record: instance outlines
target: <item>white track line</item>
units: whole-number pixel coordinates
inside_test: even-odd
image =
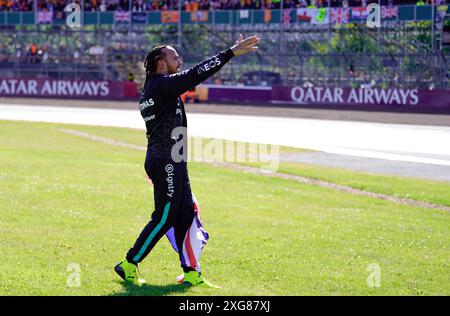
[[[291,118],[189,113],[188,117],[189,135],[247,142],[281,145],[318,150],[330,153],[398,161],[402,161],[450,166],[450,127],[395,124]],[[64,107],[32,106],[4,104],[0,106],[0,119],[110,126],[144,129],[145,125],[138,110],[128,110]]]

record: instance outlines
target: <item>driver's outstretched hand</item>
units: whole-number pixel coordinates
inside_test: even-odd
[[[235,43],[231,48],[231,49],[236,57],[237,56],[243,55],[249,52],[255,51],[259,48],[256,45],[259,43],[260,39],[259,37],[255,35],[244,39],[242,34],[240,34],[239,37]]]

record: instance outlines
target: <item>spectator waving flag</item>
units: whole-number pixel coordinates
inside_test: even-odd
[[[52,23],[53,19],[53,12],[51,11],[38,11],[40,12],[36,12],[36,20],[35,18],[36,24],[47,23]]]
[[[178,22],[179,16],[178,11],[161,11],[161,23],[176,23]]]
[[[383,19],[391,19],[398,18],[398,7],[396,6],[382,6],[382,10],[381,14]]]
[[[242,19],[249,19],[249,10],[239,10],[239,18]]]
[[[313,10],[309,8],[298,8],[297,11],[297,20],[303,22],[311,22],[311,20],[313,16]]]
[[[202,11],[193,11],[190,13],[190,17],[192,22],[207,22],[208,20],[208,11],[204,10],[200,10]]]
[[[291,9],[286,9],[284,10],[283,11],[283,17],[282,15],[283,24],[286,26],[290,25],[291,21]]]
[[[146,23],[147,21],[147,13],[145,12],[132,12],[132,19],[133,23]]]
[[[352,18],[355,19],[367,19],[368,16],[367,7],[353,7],[351,8],[352,12]]]
[[[131,15],[129,11],[115,11],[114,14],[114,21],[117,23],[130,23],[131,19]]]
[[[316,9],[311,9],[312,13],[312,17],[311,22],[313,24],[319,24],[317,25],[328,24],[329,22],[329,13],[327,8],[317,8],[319,9],[314,8]]]
[[[271,12],[271,10],[269,9],[265,9],[264,12],[264,22],[267,23],[271,22],[272,17]]]
[[[348,8],[331,8],[330,11],[330,22],[332,23],[341,24],[345,24],[349,22],[350,14],[350,9]]]

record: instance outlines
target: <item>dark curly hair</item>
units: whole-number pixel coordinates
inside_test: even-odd
[[[144,66],[146,73],[146,77],[144,85],[144,89],[148,81],[156,70],[156,66],[157,60],[164,56],[164,51],[163,53],[162,49],[167,47],[167,45],[160,45],[155,47],[147,54],[147,55],[144,62]]]

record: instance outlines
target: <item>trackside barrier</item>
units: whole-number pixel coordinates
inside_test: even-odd
[[[436,89],[432,90],[418,89],[389,88],[383,89],[375,87],[361,88],[284,86],[262,87],[240,86],[206,85],[196,87],[196,93],[200,102],[211,102],[260,105],[265,106],[287,105],[294,106],[324,106],[337,108],[358,107],[377,108],[375,107],[414,109],[418,108],[439,109],[450,109],[450,90]],[[66,80],[23,78],[0,78],[0,97],[67,98],[76,99],[139,101],[139,88],[135,82],[96,81],[92,80]]]

